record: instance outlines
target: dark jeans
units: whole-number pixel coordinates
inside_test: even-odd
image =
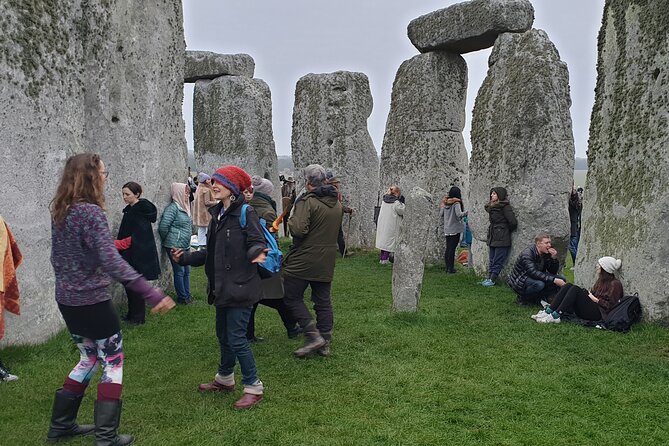
[[[311,299],[314,304],[314,310],[316,314],[316,327],[325,340],[330,340],[333,327],[333,314],[330,296],[331,286],[331,282],[323,282],[309,281],[293,277],[284,276],[284,291],[285,295],[284,300],[293,317],[303,330],[308,331],[313,325],[313,320],[309,311],[304,301],[304,293],[309,285],[311,288]]]
[[[507,246],[508,247],[489,247],[489,274],[490,278],[494,280],[498,277],[504,266],[508,257],[511,247]]]
[[[255,360],[246,335],[247,327],[253,306],[238,308],[230,308],[216,306],[216,334],[218,338],[220,347],[221,357],[218,373],[223,376],[230,375],[234,370],[236,360],[238,360],[242,374],[242,383],[245,385],[254,385],[257,381],[257,373]]]
[[[186,301],[191,299],[190,288],[190,266],[182,266],[175,262],[170,254],[170,249],[166,248],[167,255],[170,261],[173,271],[174,286],[177,294],[178,301]],[[188,252],[187,248],[184,252]]]
[[[296,321],[294,319],[284,300],[285,299],[262,299],[258,303],[276,309],[287,331],[287,332],[295,328]],[[258,304],[254,305],[249,321],[247,332],[247,338],[252,340],[255,336],[255,313]]]
[[[580,236],[578,235],[576,236],[571,236],[570,238],[569,247],[569,251],[571,255],[573,263],[575,264],[575,261],[577,253]]]
[[[125,287],[128,303],[128,312],[126,318],[129,322],[139,324],[143,324],[145,321],[145,302],[144,298],[140,295],[132,291]]]
[[[588,296],[587,290],[571,284],[566,284],[559,291],[550,304],[551,309],[560,313],[570,313],[574,314],[580,318],[593,321],[597,321],[602,319],[598,304],[592,301]]]
[[[460,234],[446,236],[445,266],[446,271],[455,271],[454,263],[455,261],[455,254],[460,238]]]
[[[553,295],[554,295],[561,289],[552,282],[549,283],[528,277],[526,280],[523,292],[519,294],[520,302],[528,304],[540,304],[541,300],[550,301]],[[566,281],[566,278],[562,276],[556,276],[561,279]]]

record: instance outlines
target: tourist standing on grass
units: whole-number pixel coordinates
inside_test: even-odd
[[[460,240],[460,236],[465,230],[463,219],[467,215],[462,202],[461,192],[458,187],[452,186],[447,195],[443,199],[440,206],[440,226],[446,238],[445,265],[445,269],[447,273],[455,273],[455,255],[456,249]]]
[[[194,195],[193,206],[193,223],[197,229],[197,244],[198,248],[206,246],[206,234],[207,228],[211,220],[211,215],[208,213],[210,208],[217,204],[217,201],[213,198],[210,181],[210,176],[205,173],[198,174],[198,185]]]
[[[615,276],[615,272],[621,268],[622,260],[607,256],[599,259],[596,266],[597,278],[595,283],[590,291],[586,289],[570,284],[563,286],[547,307],[531,317],[540,323],[560,323],[562,314],[573,314],[582,319],[592,321],[598,321],[604,319],[609,312],[620,302],[624,295],[622,284]]]
[[[189,198],[190,189],[185,183],[171,183],[171,190],[172,202],[164,209],[158,228],[162,241],[162,245],[170,259],[173,271],[174,286],[177,294],[177,302],[181,304],[189,304],[193,303],[190,291],[190,267],[181,265],[174,261],[170,255],[171,249],[178,249],[184,251],[189,251],[192,231],[192,227]]]
[[[51,203],[52,233],[51,261],[55,275],[55,296],[60,311],[73,340],[80,352],[80,360],[65,380],[63,387],[56,392],[47,440],[53,442],[69,437],[88,434],[95,430],[96,445],[130,445],[135,438],[128,435],[117,435],[121,411],[121,400],[124,357],[120,320],[112,304],[109,286],[115,280],[146,300],[152,308],[152,313],[165,312],[174,307],[174,302],[159,290],[150,286],[149,282],[126,263],[118,253],[111,235],[104,209],[104,188],[108,174],[99,155],[84,153],[68,158],[55,195]],[[102,375],[97,388],[97,400],[95,404],[95,426],[78,426],[75,421],[85,390],[98,367],[102,368]]]
[[[321,165],[313,164],[303,169],[306,193],[299,196],[294,205],[293,213],[288,222],[289,230],[293,238],[293,243],[283,262],[284,291],[286,304],[304,333],[305,339],[304,345],[293,353],[298,357],[304,357],[316,351],[323,356],[329,356],[333,325],[333,316],[331,300],[331,287],[337,254],[337,236],[342,223],[343,209],[334,186],[326,184],[326,171]],[[315,324],[304,300],[304,291],[311,286],[311,297],[316,315]]]
[[[495,187],[490,190],[490,201],[484,206],[489,215],[489,225],[487,238],[487,242],[489,249],[489,260],[488,277],[480,283],[484,286],[494,286],[498,277],[502,270],[507,260],[511,247],[511,234],[517,227],[517,221],[512,207],[509,202],[506,189],[502,187]]]
[[[283,183],[281,188],[282,202],[282,209],[285,216],[283,219],[284,236],[289,237],[288,226],[288,216],[294,202],[296,198],[296,187],[294,177],[290,175],[284,178],[282,175],[280,178]]]
[[[210,209],[212,220],[208,229],[207,248],[190,253],[180,249],[172,249],[172,259],[182,265],[204,266],[208,281],[208,302],[216,307],[216,333],[220,348],[220,365],[212,383],[200,384],[199,390],[203,392],[215,392],[232,393],[235,389],[234,367],[237,360],[240,364],[244,394],[233,406],[238,409],[248,409],[263,400],[264,385],[257,376],[255,359],[246,335],[247,328],[253,307],[261,298],[261,281],[256,264],[264,261],[266,257],[265,240],[256,211],[251,206],[246,209],[246,228],[240,226],[240,217],[244,200],[243,191],[251,187],[251,178],[244,170],[236,166],[226,166],[218,169],[212,176],[214,198],[221,201]]]
[[[256,211],[260,219],[264,219],[266,227],[269,231],[277,217],[276,203],[271,197],[274,190],[274,186],[270,180],[256,176],[252,176],[252,186],[244,191],[245,199]],[[270,278],[263,281],[263,298],[257,303],[276,309],[286,329],[289,338],[295,338],[299,333],[299,329],[280,292],[281,288],[281,278],[277,275],[276,277]],[[258,342],[264,340],[257,336],[255,330],[255,314],[258,304],[255,304],[248,324],[247,337],[250,342]],[[269,291],[277,290],[276,294]],[[276,239],[277,233],[272,233]]]
[[[581,226],[582,200],[578,191],[574,187],[572,189],[569,200],[568,208],[570,221],[570,236],[569,249],[572,259],[572,263],[575,264],[576,257],[580,238]]]
[[[377,226],[376,240],[375,247],[381,250],[379,263],[383,265],[390,263],[390,256],[394,253],[399,235],[399,231],[405,207],[404,200],[399,187],[394,185],[390,187],[385,195],[384,194],[379,214]]]
[[[345,205],[344,204],[344,199],[343,195],[341,191],[341,180],[337,177],[330,171],[326,171],[326,180],[327,184],[333,185],[337,191],[338,195],[338,199],[342,205],[343,211],[344,214],[348,214],[348,225],[347,232],[350,228],[350,222],[354,209]],[[344,256],[346,252],[346,241],[343,230],[344,223],[342,223],[338,235],[337,242],[340,255]]]
[[[565,277],[558,274],[560,265],[557,256],[557,251],[553,248],[550,236],[544,232],[535,237],[534,244],[521,252],[508,278],[508,284],[518,295],[518,304],[540,304],[541,300],[549,301],[557,291],[567,283]]]
[[[147,280],[156,280],[160,274],[160,265],[152,225],[157,219],[157,210],[154,204],[148,200],[141,197],[143,190],[137,182],[128,182],[122,186],[122,197],[127,206],[123,210],[123,216],[117,238],[117,247],[122,243],[121,254],[123,259]],[[128,311],[125,321],[135,325],[145,324],[145,300],[135,292],[130,289],[125,289],[128,300]]]
[[[5,332],[4,311],[10,312],[16,315],[20,315],[19,294],[19,290],[16,275],[16,270],[22,262],[23,258],[18,246],[8,226],[0,214],[0,341],[4,336]],[[18,376],[12,374],[0,359],[0,382],[18,380]]]

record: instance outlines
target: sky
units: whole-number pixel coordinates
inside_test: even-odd
[[[264,80],[271,89],[273,108],[273,129],[277,155],[290,155],[290,144],[295,86],[299,78],[309,73],[327,73],[340,70],[362,72],[368,76],[375,107],[368,121],[368,128],[376,148],[380,154],[390,103],[393,79],[400,63],[420,53],[407,38],[407,25],[413,18],[460,2],[456,0],[282,0],[185,0],[183,4],[186,49],[211,51],[224,54],[247,53],[254,58],[256,65],[255,77]],[[597,37],[601,23],[604,0],[533,0],[535,19],[533,27],[545,30],[569,68],[572,105],[571,109],[576,157],[586,157],[589,121],[593,102],[596,77]],[[487,61],[490,53],[488,49],[463,55],[468,65],[469,77],[466,114],[467,120],[464,136],[468,153],[470,149],[470,123],[476,94],[487,73]],[[192,83],[185,86],[183,111],[189,150],[193,149],[192,124]]]

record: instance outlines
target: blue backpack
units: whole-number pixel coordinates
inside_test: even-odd
[[[283,255],[274,236],[269,232],[266,226],[267,223],[264,219],[260,218],[260,225],[262,229],[268,251],[266,254],[266,260],[263,262],[258,264],[258,270],[261,278],[265,279],[273,277],[280,272]],[[246,217],[249,204],[243,204],[239,221],[241,228],[246,229]]]

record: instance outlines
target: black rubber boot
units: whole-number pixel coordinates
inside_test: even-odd
[[[118,435],[117,430],[120,423],[122,404],[120,400],[99,400],[95,402],[95,428],[96,446],[126,446],[134,443],[134,437],[130,435]]]
[[[74,395],[68,394],[59,389],[55,394],[50,427],[47,436],[47,442],[55,442],[77,436],[91,434],[95,430],[95,425],[77,425],[76,420],[80,405],[84,395]]]

